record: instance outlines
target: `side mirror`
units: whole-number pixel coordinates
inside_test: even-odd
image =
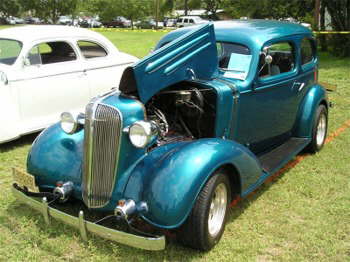
[[[264,47],[262,52],[266,55],[269,53],[269,48],[270,47],[266,46]]]

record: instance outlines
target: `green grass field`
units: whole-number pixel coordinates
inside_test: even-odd
[[[40,214],[15,201],[10,193],[11,181],[11,166],[25,168],[26,156],[35,135],[29,135],[0,147],[0,261],[171,261],[326,261],[350,261],[350,127],[327,144],[321,152],[312,156],[306,156],[299,164],[285,172],[272,182],[266,184],[248,198],[242,201],[231,210],[226,230],[219,244],[211,252],[203,253],[182,247],[171,240],[165,250],[160,252],[149,252],[132,248],[91,236],[87,244],[83,242],[78,231],[55,221],[48,228]],[[328,94],[335,107],[330,110],[329,133],[335,132],[346,121],[350,119],[350,59],[339,59],[326,54],[320,54],[320,80],[337,85],[337,91]],[[120,50],[133,54],[139,57],[143,57],[164,33],[128,33],[109,33],[103,33],[116,44]]]

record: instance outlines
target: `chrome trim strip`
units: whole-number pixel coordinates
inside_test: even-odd
[[[153,237],[145,237],[132,234],[121,231],[116,230],[109,228],[84,220],[83,213],[79,214],[79,218],[65,213],[54,208],[48,206],[47,209],[48,216],[56,219],[75,228],[81,230],[83,241],[85,237],[83,228],[85,225],[85,233],[90,232],[99,236],[103,238],[107,239],[126,245],[146,250],[159,251],[165,249],[165,236]],[[38,201],[33,198],[27,196],[23,193],[12,187],[12,192],[16,199],[21,202],[26,204],[37,211],[42,212],[44,205]]]
[[[130,62],[126,63],[115,64],[108,66],[98,67],[81,70],[72,71],[68,72],[55,74],[43,76],[36,77],[30,78],[24,78],[12,80],[9,80],[9,83],[16,82],[24,81],[28,80],[32,80],[45,78],[58,76],[65,75],[80,73],[86,73],[86,72],[95,70],[108,68],[132,64],[135,62]]]
[[[128,65],[135,63],[133,62],[126,62],[124,63],[116,64],[108,66],[98,67],[86,69],[85,71],[90,71],[95,70],[108,68],[113,67]]]
[[[58,76],[65,75],[80,73],[84,73],[87,71],[85,70],[76,70],[78,71],[73,71],[62,73],[54,74],[43,76],[29,78],[25,78],[12,80],[9,82],[13,83],[11,82],[16,82],[30,80],[40,79],[45,78]]]

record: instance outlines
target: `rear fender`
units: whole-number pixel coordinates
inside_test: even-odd
[[[326,103],[328,109],[328,103],[326,91],[321,85],[316,84],[311,87],[308,92],[305,96],[301,105],[299,108],[298,114],[294,130],[295,137],[302,137],[309,138],[311,137],[314,120],[315,114],[319,104]]]
[[[237,143],[232,141],[220,139],[202,139],[191,142],[186,142],[162,146],[152,151],[141,161],[135,167],[131,174],[124,193],[125,198],[133,198],[136,202],[143,201],[147,203],[149,211],[142,217],[152,224],[164,228],[175,228],[180,226],[185,220],[189,214],[196,199],[201,189],[214,171],[224,165],[230,164],[234,166],[239,173],[230,175],[240,175],[240,185],[241,192],[245,191],[251,184],[255,183],[262,174],[262,170],[257,159],[248,149]]]

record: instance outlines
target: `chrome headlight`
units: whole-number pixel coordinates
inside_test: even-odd
[[[130,126],[129,131],[129,138],[131,142],[134,146],[138,148],[142,148],[146,147],[150,143],[154,142],[158,135],[158,127],[155,122],[151,121],[145,121],[141,120],[136,122]]]
[[[79,128],[80,124],[84,124],[84,115],[82,114],[75,115],[69,112],[63,112],[61,115],[60,125],[61,125],[62,130],[68,134],[72,134],[76,132]]]

